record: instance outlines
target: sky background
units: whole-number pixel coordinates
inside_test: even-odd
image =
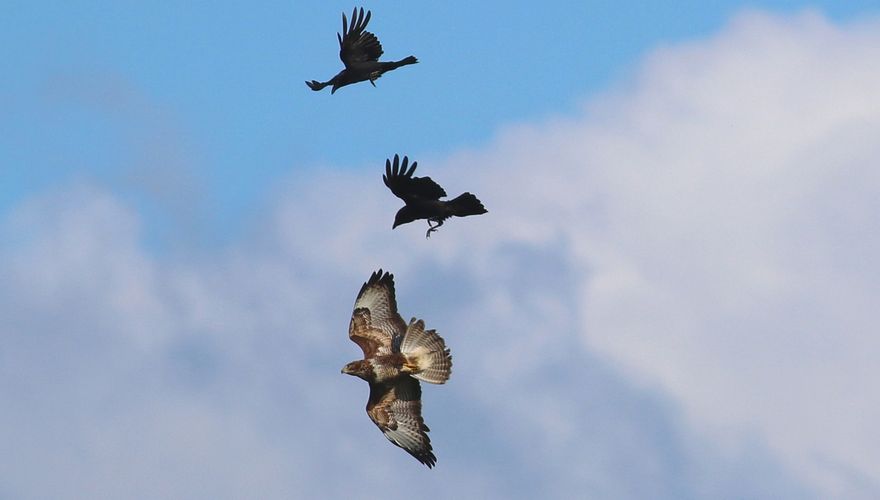
[[[415,54],[421,62],[367,83],[315,94],[302,82],[329,79],[341,68],[335,34],[352,3],[265,2],[257,6],[233,2],[9,2],[0,18],[0,382],[0,493],[0,498],[370,498],[374,486],[387,498],[407,498],[415,487],[428,498],[877,498],[880,494],[880,397],[878,393],[880,254],[880,7],[874,2],[544,2],[373,3],[371,26],[391,60]],[[363,412],[369,388],[338,370],[361,353],[345,333],[360,284],[379,266],[395,274],[402,316],[422,318],[445,338],[456,363],[448,385],[423,387],[424,412],[439,463],[430,471],[386,441]],[[406,153],[451,194],[474,191],[490,213],[451,221],[427,241],[421,222],[390,229],[399,202],[380,183],[384,159]]]

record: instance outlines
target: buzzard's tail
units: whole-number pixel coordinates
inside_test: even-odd
[[[488,212],[475,195],[467,192],[447,202],[449,207],[452,208],[454,215],[459,217],[482,214]]]
[[[406,358],[406,367],[410,370],[409,374],[418,379],[429,383],[444,384],[449,378],[451,373],[452,361],[451,355],[442,338],[433,330],[424,330],[424,321],[412,318],[400,346],[400,351]]]

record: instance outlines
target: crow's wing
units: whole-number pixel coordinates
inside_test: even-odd
[[[371,17],[371,12],[367,11],[365,16],[363,8],[353,10],[350,25],[343,12],[343,30],[342,34],[337,33],[340,47],[340,58],[347,68],[351,68],[353,64],[377,60],[384,53],[381,44],[374,34],[364,31]]]
[[[410,167],[407,155],[401,161],[396,153],[393,160],[386,160],[386,172],[383,178],[385,185],[398,197],[408,202],[414,198],[420,198],[434,200],[447,196],[445,190],[429,177],[412,177],[418,162],[413,162]]]
[[[394,286],[393,275],[380,269],[372,274],[370,278],[362,287],[355,302],[349,329],[349,338],[362,348],[365,358],[370,358],[377,354],[382,355],[390,354],[396,350],[407,329],[407,325],[397,310]]]
[[[425,425],[421,412],[421,390],[419,382],[408,376],[404,376],[387,383],[371,383],[367,411],[369,416],[389,441],[405,450],[419,461],[430,468],[437,462],[428,435],[429,428]]]

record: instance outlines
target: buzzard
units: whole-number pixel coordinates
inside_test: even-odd
[[[401,164],[399,157],[396,153],[393,161],[386,159],[386,172],[383,176],[384,183],[395,195],[403,200],[406,204],[396,214],[393,227],[420,219],[427,219],[429,227],[425,237],[430,237],[431,233],[441,226],[445,220],[452,216],[462,217],[487,213],[483,205],[473,194],[466,192],[451,200],[446,201],[438,199],[447,196],[446,191],[429,177],[412,177],[418,162],[408,165],[409,159],[405,155]]]
[[[423,321],[412,318],[407,325],[397,311],[393,275],[380,269],[372,274],[370,278],[362,287],[355,302],[349,329],[349,338],[363,349],[364,359],[347,363],[341,372],[362,378],[369,383],[370,392],[366,410],[369,417],[392,443],[404,449],[420,462],[431,468],[436,461],[421,413],[421,391],[419,380],[435,384],[444,384],[451,375],[452,359],[443,339],[433,330],[425,330]]]
[[[343,31],[341,35],[337,32],[340,48],[340,58],[344,64],[345,68],[327,82],[307,81],[306,84],[314,91],[319,91],[328,85],[332,85],[331,94],[341,87],[351,84],[367,80],[375,87],[375,80],[381,77],[384,73],[405,65],[415,64],[419,61],[412,55],[399,61],[379,62],[378,58],[384,53],[381,44],[374,34],[365,30],[371,16],[371,12],[355,8],[353,12],[350,25],[343,12]]]

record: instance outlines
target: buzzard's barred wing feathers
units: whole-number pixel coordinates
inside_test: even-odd
[[[392,353],[393,337],[380,329],[374,328],[372,324],[370,310],[363,308],[358,308],[353,311],[349,329],[349,337],[354,342],[362,349],[365,359],[378,355],[386,355]]]
[[[400,161],[399,155],[395,154],[393,161],[386,159],[386,172],[383,176],[384,183],[396,196],[407,202],[417,198],[436,200],[447,195],[444,189],[429,177],[412,177],[418,162],[413,162],[410,167],[408,157],[404,155],[403,162]]]
[[[367,412],[372,421],[378,426],[388,440],[405,450],[419,461],[430,468],[435,465],[436,459],[427,433],[429,429],[424,423],[421,413],[421,389],[418,381],[405,375],[388,384],[370,384],[370,396],[367,406]]]
[[[372,274],[368,281],[364,283],[355,302],[349,329],[349,338],[359,345],[363,351],[366,359],[378,354],[390,354],[395,351],[406,331],[407,325],[397,311],[393,275],[380,269]]]
[[[377,60],[384,53],[381,44],[375,35],[365,30],[371,16],[371,11],[364,12],[364,8],[354,8],[350,25],[343,12],[343,31],[341,35],[337,33],[340,46],[340,58],[347,69],[357,64]]]

